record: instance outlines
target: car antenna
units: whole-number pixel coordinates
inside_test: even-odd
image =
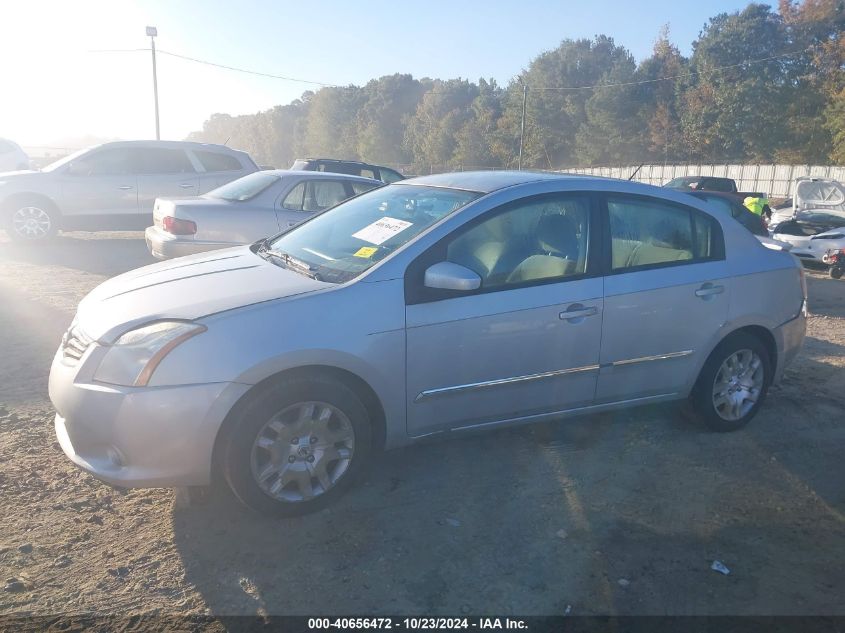
[[[226,140],[223,145],[226,146],[227,146],[229,141],[231,137],[230,135]]]
[[[640,164],[629,177],[629,178],[626,180],[631,181],[644,165],[645,164]]]

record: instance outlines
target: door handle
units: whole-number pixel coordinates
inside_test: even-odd
[[[195,185],[190,183],[181,183],[179,186],[186,189],[195,187]]]
[[[129,190],[133,189],[133,187],[128,185],[118,186],[119,191],[120,190]]]
[[[724,286],[720,285],[715,285],[709,282],[707,282],[695,291],[695,295],[700,298],[706,299],[715,295],[721,294],[725,291]]]
[[[574,323],[578,319],[593,316],[598,313],[598,308],[595,306],[591,306],[587,307],[578,303],[576,303],[569,306],[566,311],[560,312],[559,318]]]

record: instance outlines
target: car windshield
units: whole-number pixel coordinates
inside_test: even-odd
[[[89,149],[82,149],[70,154],[51,163],[42,168],[42,172],[51,172],[71,162],[77,158],[89,152]]]
[[[226,184],[207,193],[206,197],[235,202],[247,201],[253,198],[281,179],[278,175],[264,172],[256,172]]]
[[[671,188],[676,188],[687,187],[692,188],[696,186],[700,180],[699,178],[695,177],[680,177],[671,180],[664,185],[664,187]]]
[[[304,268],[307,273],[324,281],[342,283],[355,277],[394,252],[429,227],[481,195],[476,192],[452,189],[394,184],[368,192],[339,205],[270,242],[263,251],[271,256],[276,255],[286,262],[296,261],[296,269]]]

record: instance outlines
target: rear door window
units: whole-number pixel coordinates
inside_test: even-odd
[[[658,266],[679,265],[696,261],[721,258],[724,251],[720,227],[714,219],[692,209],[646,198],[614,197],[607,199],[611,245],[611,267],[613,271]]]
[[[184,150],[171,148],[131,148],[133,164],[137,174],[163,174],[196,173],[193,165]]]
[[[303,203],[302,210],[308,212],[321,211],[336,205],[348,197],[343,183],[339,181],[326,180],[321,179],[306,182],[305,198]]]

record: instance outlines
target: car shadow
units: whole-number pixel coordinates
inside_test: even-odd
[[[845,317],[845,280],[831,278],[825,274],[807,275],[808,291],[808,307],[811,314],[832,317]]]
[[[228,498],[197,506],[174,506],[173,535],[187,575],[213,615],[348,614],[622,614],[828,612],[836,608],[844,571],[828,567],[828,555],[815,547],[834,543],[838,527],[834,511],[817,501],[814,491],[772,461],[771,443],[777,446],[795,434],[777,408],[768,407],[748,430],[731,434],[711,433],[682,415],[677,405],[659,405],[424,444],[390,452],[377,457],[365,480],[329,509],[303,517],[278,521],[255,515]],[[841,480],[845,466],[828,451],[815,466],[833,481]],[[709,569],[712,558],[742,570],[729,579]],[[773,441],[769,436],[772,424],[779,430]],[[773,577],[784,581],[772,588]]]
[[[46,265],[54,265],[110,277],[158,261],[148,252],[142,232],[102,232],[96,233],[74,232],[63,233],[48,241],[36,243],[0,242],[0,260]]]

